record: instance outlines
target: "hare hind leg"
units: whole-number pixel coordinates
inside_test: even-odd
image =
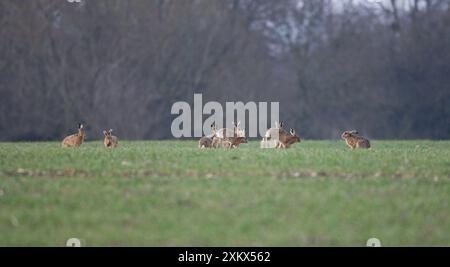
[[[279,141],[278,140],[276,147],[276,148],[281,149],[285,149],[286,147],[287,146],[283,143]]]
[[[222,143],[222,147],[226,149],[231,149],[232,147],[232,143],[229,141],[223,141]]]
[[[358,141],[356,144],[356,148],[370,149],[368,148],[370,148],[370,144],[369,142],[365,140],[360,140],[362,141]]]

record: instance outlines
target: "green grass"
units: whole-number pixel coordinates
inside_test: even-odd
[[[343,142],[305,141],[285,151],[259,149],[259,142],[252,142],[234,150],[198,150],[194,141],[149,141],[145,142],[121,142],[118,149],[105,150],[100,142],[88,142],[78,149],[61,149],[59,142],[11,143],[0,143],[0,246],[63,246],[69,237],[78,237],[87,246],[364,246],[367,238],[378,237],[384,246],[450,246],[450,141],[373,141],[373,149],[349,151]]]

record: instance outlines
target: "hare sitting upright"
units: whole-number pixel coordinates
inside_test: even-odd
[[[216,131],[215,123],[212,123],[211,126],[211,134],[200,138],[198,144],[198,148],[202,149],[207,148],[214,148],[214,143],[215,139]]]
[[[78,126],[78,133],[70,135],[64,138],[62,142],[62,146],[65,147],[77,147],[81,146],[84,140],[86,135],[83,124],[79,123]]]
[[[283,128],[283,122],[281,122],[275,121],[275,127],[269,128],[266,132],[264,136],[261,141],[261,148],[278,148],[280,136],[285,135],[290,135]]]
[[[233,125],[233,129],[227,128],[222,128],[216,131],[215,137],[219,138],[220,139],[224,139],[228,137],[245,137],[245,131],[240,129],[240,121],[238,122],[232,122]]]
[[[112,129],[111,129],[108,131],[104,130],[103,133],[105,137],[104,138],[104,146],[107,148],[113,148],[117,147],[118,143],[118,139],[117,136],[112,135]]]
[[[344,131],[341,136],[345,141],[347,145],[348,146],[352,149],[358,148],[362,148],[367,149],[371,147],[370,142],[369,140],[359,135],[358,131],[354,130],[350,131]]]
[[[234,137],[244,137],[245,139],[245,130],[240,129],[240,125],[241,123],[239,120],[236,124],[236,122],[233,122],[234,128]],[[243,140],[242,138],[241,140]]]
[[[280,122],[275,121],[275,127],[268,129],[265,134],[263,138],[263,141],[273,140],[277,140],[282,134],[288,135],[288,134],[283,128],[283,122],[280,121]]]

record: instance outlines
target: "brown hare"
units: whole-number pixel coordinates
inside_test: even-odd
[[[262,139],[260,144],[261,148],[274,148],[278,147],[279,139],[280,135],[284,134],[288,135],[288,134],[283,128],[283,122],[281,122],[275,121],[275,127],[269,128]]]
[[[238,122],[232,122],[233,124],[233,129],[227,128],[222,128],[214,132],[216,133],[212,136],[212,146],[213,148],[217,148],[221,146],[224,147],[236,147],[245,139],[245,135],[245,131],[240,129],[240,121]],[[239,139],[241,141],[236,141],[237,139],[233,141],[227,140],[230,138],[237,138],[235,137],[240,137],[244,138],[244,139]],[[234,145],[233,142],[238,142]]]
[[[230,137],[228,138],[224,138],[226,139],[222,140],[222,146],[225,148],[235,148],[239,147],[239,145],[243,143],[247,143],[247,139],[244,137]]]
[[[215,135],[215,137],[219,138],[220,139],[226,138],[227,137],[231,137],[235,135],[235,133],[233,129],[227,128],[222,128],[218,130],[217,131]]]
[[[217,140],[215,137],[216,133],[216,129],[214,121],[211,125],[211,134],[200,138],[198,144],[198,148],[202,149],[207,148],[214,148],[216,144]]]
[[[70,135],[64,138],[62,142],[62,146],[65,147],[77,147],[81,146],[84,140],[86,135],[83,124],[79,123],[78,128],[78,133]]]
[[[206,136],[200,138],[198,144],[198,148],[202,149],[207,148],[212,148],[213,141],[212,140],[212,139]]]
[[[350,131],[344,131],[341,136],[345,141],[347,145],[348,146],[352,149],[359,148],[368,149],[371,147],[370,142],[369,140],[359,135],[358,131],[354,130]]]
[[[241,123],[239,120],[236,124],[236,122],[233,122],[234,128],[234,137],[245,137],[245,130],[240,129],[240,125]]]
[[[299,136],[297,134],[296,136],[295,130],[291,128],[289,134],[284,133],[281,133],[277,144],[277,148],[283,149],[288,148],[293,144],[301,141]]]
[[[280,122],[275,121],[275,127],[271,128],[267,130],[263,139],[263,141],[278,139],[280,135],[284,134],[288,135],[288,133],[284,130],[283,129],[283,122],[280,121]]]
[[[240,129],[240,121],[238,122],[232,122],[233,124],[233,129],[227,128],[222,128],[218,130],[217,131],[215,135],[216,138],[223,139],[229,137],[245,137],[245,131]]]
[[[112,129],[111,129],[108,131],[104,130],[103,133],[105,137],[104,138],[104,146],[107,148],[113,148],[117,147],[118,143],[118,139],[117,136],[112,135]]]

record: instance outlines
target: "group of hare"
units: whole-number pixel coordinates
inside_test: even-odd
[[[247,140],[245,136],[245,131],[240,129],[240,122],[233,122],[233,129],[225,128],[217,130],[214,122],[211,126],[211,134],[203,137],[198,142],[198,148],[202,149],[209,148],[217,148],[221,147],[229,149],[236,148],[242,143],[247,143]],[[280,149],[290,148],[292,145],[301,141],[300,137],[296,133],[294,129],[291,127],[288,133],[283,127],[283,122],[275,122],[275,127],[268,129],[265,134],[261,142],[262,147],[266,142],[272,142],[273,146],[270,146]],[[351,131],[344,131],[341,136],[345,141],[348,146],[352,149],[359,148],[363,148],[367,149],[370,148],[370,141],[359,134],[355,129]]]
[[[78,132],[74,134],[68,136],[63,139],[62,144],[63,147],[77,147],[81,146],[86,136],[86,132],[83,125],[82,123],[78,124]],[[107,131],[105,130],[103,131],[104,137],[104,146],[107,148],[113,148],[117,147],[118,144],[118,140],[117,136],[112,135],[112,129],[111,129]]]
[[[211,134],[200,138],[198,144],[198,148],[202,149],[207,148],[221,148],[231,149],[239,147],[240,144],[248,142],[245,136],[245,131],[240,129],[240,122],[233,122],[233,129],[226,128],[216,129],[215,122],[211,126]],[[275,122],[275,127],[268,129],[261,143],[268,142],[273,142],[273,147],[280,149],[285,149],[296,143],[302,141],[296,133],[294,129],[290,128],[289,132],[283,129],[283,122]],[[341,136],[345,141],[351,149],[360,148],[370,149],[370,141],[360,135],[355,129],[351,131],[344,131]],[[62,144],[63,147],[77,147],[81,146],[86,136],[86,132],[82,123],[78,124],[78,132],[68,136],[63,139]],[[118,140],[117,136],[112,135],[112,129],[108,130],[109,131],[103,130],[104,140],[103,144],[107,148],[115,148],[118,144]]]
[[[240,122],[236,123],[233,122],[234,129],[224,128],[217,130],[214,122],[211,126],[211,134],[200,138],[198,143],[198,147],[202,149],[205,148],[217,148],[221,147],[226,148],[236,148],[242,143],[247,143],[247,140],[245,136],[245,132],[239,129]]]

